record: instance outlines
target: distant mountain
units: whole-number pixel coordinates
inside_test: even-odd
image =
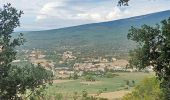
[[[25,37],[27,41],[25,44],[24,48],[30,49],[31,48],[48,49],[67,50],[71,50],[79,52],[91,52],[91,51],[99,53],[104,53],[111,54],[116,52],[125,53],[129,51],[130,49],[134,48],[135,44],[131,41],[127,40],[127,36],[128,30],[131,26],[135,26],[138,27],[144,24],[153,25],[157,24],[155,23],[160,23],[161,20],[166,19],[170,16],[170,10],[169,10],[161,12],[155,13],[154,13],[146,15],[140,16],[124,19],[113,21],[98,23],[87,24],[83,25],[65,28],[48,30],[42,31],[33,31],[23,32]]]

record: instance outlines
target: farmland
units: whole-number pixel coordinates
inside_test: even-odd
[[[136,72],[129,73],[125,72],[121,72],[117,73],[113,73],[118,75],[112,78],[100,77],[95,76],[96,80],[97,81],[92,82],[88,82],[84,80],[83,81],[83,77],[78,78],[80,79],[74,80],[55,80],[52,86],[49,86],[47,90],[50,95],[55,95],[57,93],[62,93],[63,95],[67,95],[69,99],[76,91],[79,94],[77,95],[81,95],[82,91],[87,91],[88,94],[96,96],[97,94],[101,94],[97,96],[101,97],[106,98],[108,94],[112,94],[110,98],[109,96],[108,99],[110,99],[114,97],[117,93],[115,92],[118,92],[118,94],[124,92],[124,94],[123,95],[130,92],[133,87],[134,86],[127,87],[126,85],[126,81],[129,81],[129,84],[133,84],[131,83],[134,79],[135,83],[135,85],[139,84],[140,81],[145,77],[149,77],[153,75],[154,75],[154,73],[150,73]]]

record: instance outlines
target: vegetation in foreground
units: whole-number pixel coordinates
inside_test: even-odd
[[[161,25],[158,25],[158,24],[154,27],[153,27],[146,25],[141,26],[141,28],[139,28],[131,27],[128,34],[128,38],[138,43],[138,48],[131,52],[130,55],[131,57],[130,62],[130,66],[132,67],[136,67],[139,69],[143,69],[151,65],[156,73],[156,75],[161,82],[160,85],[162,89],[164,94],[165,100],[170,100],[170,18],[166,20],[162,20]]]
[[[141,82],[140,83],[140,84],[135,87],[135,89],[131,92],[133,93],[130,93],[123,97],[123,100],[164,100],[163,92],[162,91],[160,87],[160,83],[162,83],[155,77],[151,77],[153,78],[146,78]]]
[[[22,45],[25,41],[22,34],[19,35],[18,38],[14,38],[14,40],[11,35],[13,33],[14,29],[20,25],[20,23],[19,19],[23,13],[22,11],[17,11],[15,8],[11,7],[11,4],[5,4],[1,10],[0,8],[0,99],[3,100],[12,100],[25,99],[31,95],[29,95],[24,97],[21,95],[25,95],[27,91],[30,91],[31,94],[37,91],[36,90],[36,89],[41,87],[45,87],[46,83],[46,82],[50,82],[52,78],[52,74],[51,71],[48,71],[43,68],[39,66],[27,65],[29,66],[21,66],[13,65],[11,61],[16,60],[16,53],[17,55],[16,47]]]

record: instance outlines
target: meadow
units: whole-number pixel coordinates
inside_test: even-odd
[[[93,95],[101,93],[105,93],[105,94],[114,92],[119,91],[129,91],[129,92],[133,89],[132,82],[133,80],[135,83],[135,85],[140,84],[138,83],[146,77],[149,77],[154,75],[154,73],[135,72],[130,73],[128,72],[127,72],[119,72],[113,74],[117,74],[118,75],[112,78],[100,77],[95,77],[96,79],[96,81],[92,82],[84,81],[82,78],[82,77],[76,80],[55,80],[52,86],[48,86],[47,93],[49,93],[51,95],[56,95],[56,93],[60,93],[64,95],[71,96],[75,93],[78,93],[76,94],[81,95],[83,91],[87,91],[87,92],[89,95]],[[129,87],[127,87],[127,82],[128,80]]]

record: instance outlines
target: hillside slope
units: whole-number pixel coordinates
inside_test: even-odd
[[[127,36],[128,30],[131,26],[135,26],[138,27],[143,24],[146,24],[153,25],[160,22],[161,20],[166,19],[170,16],[170,10],[166,11],[140,16],[124,19],[113,21],[98,23],[89,24],[71,27],[66,28],[56,29],[41,31],[35,31],[23,32],[25,37],[28,42],[25,44],[24,48],[30,48],[49,49],[68,50],[72,50],[82,52],[88,52],[86,51],[92,52],[90,51],[101,53],[105,53],[109,54],[117,52],[121,53],[125,53],[129,51],[130,49],[134,48],[134,43],[131,41],[127,40]]]

